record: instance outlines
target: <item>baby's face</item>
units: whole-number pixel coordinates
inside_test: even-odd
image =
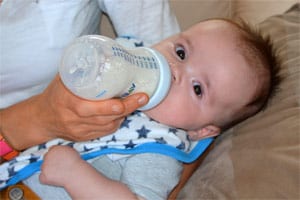
[[[254,93],[257,83],[257,79],[237,47],[235,30],[230,23],[219,20],[210,20],[198,24],[180,34],[171,37],[155,45],[154,48],[161,52],[168,61],[171,69],[172,77],[172,84],[168,96],[156,107],[145,112],[149,116],[162,123],[188,130],[195,130],[210,125],[216,125],[221,118],[231,117],[243,107],[248,104]]]

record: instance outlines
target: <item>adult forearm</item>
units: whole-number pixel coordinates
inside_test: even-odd
[[[40,116],[36,112],[36,108],[33,107],[34,103],[37,97],[33,97],[29,99],[22,102],[1,110],[0,113],[0,130],[1,134],[5,139],[14,149],[18,150],[22,150],[27,148],[44,142],[50,139],[39,126],[36,118]]]

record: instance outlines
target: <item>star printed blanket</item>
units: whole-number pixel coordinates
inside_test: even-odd
[[[190,141],[185,131],[163,125],[149,118],[141,112],[137,111],[125,119],[118,131],[110,135],[96,139],[84,142],[74,142],[61,139],[56,139],[40,145],[30,148],[23,152],[17,157],[10,161],[0,165],[0,190],[10,185],[12,185],[29,177],[40,170],[40,167],[43,161],[43,157],[52,146],[57,145],[67,145],[77,150],[83,159],[89,161],[98,156],[107,155],[112,159],[118,158],[118,154],[123,156],[132,154],[145,153],[158,153],[170,156],[180,161],[188,163],[197,159],[205,150],[214,139],[208,138],[197,142]],[[144,46],[143,42],[134,38],[128,37],[119,37],[116,41],[124,46],[131,47]]]
[[[96,139],[84,142],[73,142],[61,139],[56,139],[40,145],[30,148],[23,152],[17,157],[10,161],[5,163],[0,166],[0,188],[2,189],[25,179],[40,170],[43,159],[43,157],[50,147],[56,145],[67,145],[72,147],[78,151],[84,160],[89,160],[98,156],[115,154],[120,155],[144,153],[158,153],[170,156],[180,161],[188,163],[193,161],[199,157],[212,141],[213,140],[209,138],[198,142],[190,140],[185,131],[166,126],[151,119],[141,112],[137,111],[126,118],[119,129],[114,133],[110,135]]]

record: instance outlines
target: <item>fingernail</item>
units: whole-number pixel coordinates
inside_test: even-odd
[[[118,113],[121,111],[121,107],[118,105],[113,105],[112,107],[112,111]]]
[[[138,99],[138,103],[141,105],[144,105],[146,103],[147,99],[145,96],[143,96]]]

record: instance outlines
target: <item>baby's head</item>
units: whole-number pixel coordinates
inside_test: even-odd
[[[258,34],[252,31],[246,27],[226,20],[216,19],[201,22],[187,30],[177,35],[171,37],[153,46],[165,56],[169,63],[172,75],[172,82],[170,90],[167,96],[159,105],[152,109],[145,112],[150,117],[162,123],[187,130],[190,135],[193,139],[198,139],[217,135],[222,131],[251,116],[260,111],[267,101],[273,89],[276,75],[275,71],[277,63],[269,40],[265,40]]]

